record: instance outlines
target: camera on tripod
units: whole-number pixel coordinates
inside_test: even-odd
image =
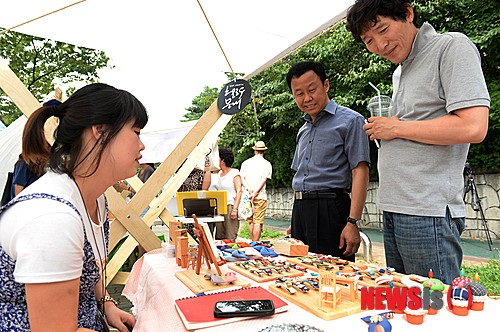
[[[463,170],[464,178],[466,179],[471,176],[472,176],[472,170],[470,165],[467,161],[464,166],[464,172]]]
[[[481,217],[482,223],[485,233],[486,238],[491,252],[492,248],[492,241],[490,235],[488,226],[484,214],[481,204],[481,200],[480,200],[474,180],[470,164],[467,161],[464,166],[464,172],[463,170],[464,180],[464,190],[463,197],[464,203],[466,200],[466,196],[469,191],[471,192],[471,207],[474,211],[479,212]]]

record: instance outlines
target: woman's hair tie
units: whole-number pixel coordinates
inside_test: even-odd
[[[52,115],[55,117],[60,117],[60,112],[59,114],[58,106],[56,105],[54,105],[50,108],[52,108]]]
[[[53,99],[44,103],[43,106],[51,106],[52,114],[52,116],[60,118],[62,118],[62,114],[59,111],[59,105],[63,104],[58,100],[54,99]]]

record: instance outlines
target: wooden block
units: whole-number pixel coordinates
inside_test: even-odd
[[[276,253],[288,256],[307,256],[308,254],[308,245],[299,245],[293,244],[286,242],[281,242],[279,241],[274,243],[274,247],[273,249]]]
[[[177,236],[176,239],[176,245],[175,252],[177,265],[182,266],[180,267],[185,268],[187,267],[188,257],[188,238],[185,236]],[[180,234],[182,230],[177,230],[178,234]]]
[[[169,244],[175,244],[175,231],[178,230],[183,229],[183,225],[182,222],[173,221],[169,221]]]
[[[177,238],[182,236],[183,237],[187,237],[187,230],[185,229],[176,229],[172,232],[169,231],[169,237],[173,239],[172,240],[173,244],[177,246]]]

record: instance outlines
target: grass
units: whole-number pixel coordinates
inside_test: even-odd
[[[480,265],[467,266],[463,265],[464,275],[472,280],[473,280],[476,273],[479,275],[479,283],[483,284],[486,288],[489,296],[500,296],[500,259],[490,259],[486,264]]]
[[[286,236],[286,235],[287,234],[269,229],[265,226],[264,225],[261,234],[261,240],[269,240],[279,238]],[[248,223],[246,223],[240,226],[240,227],[238,236],[242,238],[251,239]]]

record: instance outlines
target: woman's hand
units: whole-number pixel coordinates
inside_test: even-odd
[[[110,326],[117,328],[121,332],[127,332],[132,330],[135,325],[136,320],[134,316],[118,308],[114,303],[110,302],[104,302],[106,318]]]
[[[237,209],[233,209],[231,212],[230,216],[233,220],[237,219],[238,215]]]

